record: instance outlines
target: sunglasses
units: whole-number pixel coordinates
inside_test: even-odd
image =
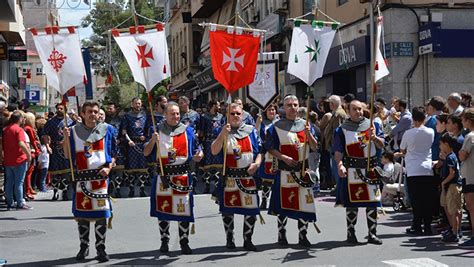
[[[230,115],[235,116],[239,116],[243,113],[234,112],[231,112]]]

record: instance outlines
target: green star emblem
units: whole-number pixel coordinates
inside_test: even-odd
[[[311,57],[311,54],[313,54],[311,58],[310,62],[314,61],[317,62],[318,58],[319,53],[320,55],[320,49],[321,49],[319,45],[319,41],[318,40],[314,40],[314,47],[312,46],[306,46],[307,51],[306,49],[305,53],[309,53]]]

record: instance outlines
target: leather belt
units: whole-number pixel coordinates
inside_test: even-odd
[[[347,157],[348,156],[344,157],[344,165],[346,168],[350,168],[363,169],[367,168],[367,158],[361,158]],[[376,166],[378,161],[377,162],[377,157],[373,156],[375,157],[371,157],[370,162],[370,167],[372,168]]]
[[[278,170],[285,171],[293,172],[297,172],[301,171],[302,167],[302,162],[298,162],[297,166],[293,167],[288,165],[283,161],[282,160],[278,160]],[[306,160],[305,164],[306,168],[309,168],[309,164],[307,160]]]
[[[239,178],[248,177],[250,176],[247,171],[247,168],[227,168],[226,171],[226,176],[229,178]]]
[[[130,137],[130,141],[131,140],[136,143],[145,142],[145,140],[143,141],[141,140],[142,136],[132,136],[134,137]]]
[[[188,173],[190,169],[189,164],[189,163],[185,162],[187,163],[176,165],[164,165],[163,168],[164,174],[167,176],[180,175],[184,175]]]
[[[86,170],[76,171],[75,174],[75,179],[80,182],[95,180],[104,180],[108,179],[108,177],[104,177],[99,174],[101,168],[97,169]]]

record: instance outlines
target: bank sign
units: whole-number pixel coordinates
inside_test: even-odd
[[[437,53],[441,52],[441,46],[439,37],[440,29],[440,24],[438,23],[430,23],[422,26],[420,28],[418,36],[419,36],[419,54],[422,55],[432,53],[436,54]]]
[[[338,45],[334,47],[330,50],[324,71],[324,75],[325,74],[331,73],[365,64],[370,62],[370,41],[368,36],[364,36],[343,44],[342,47]]]

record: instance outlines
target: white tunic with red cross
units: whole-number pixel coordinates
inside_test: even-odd
[[[151,201],[151,208],[150,215],[161,220],[190,221],[194,221],[193,210],[193,202],[192,191],[181,191],[174,189],[170,186],[166,187],[159,175],[153,181]],[[160,139],[159,145],[160,145],[161,160],[163,165],[181,165],[191,160],[195,143],[194,134],[192,128],[181,125],[176,131],[169,134],[159,131]],[[188,187],[192,184],[192,178],[187,172],[183,174],[167,176],[173,185]],[[161,171],[158,166],[158,173]],[[156,155],[155,149],[153,156]]]

